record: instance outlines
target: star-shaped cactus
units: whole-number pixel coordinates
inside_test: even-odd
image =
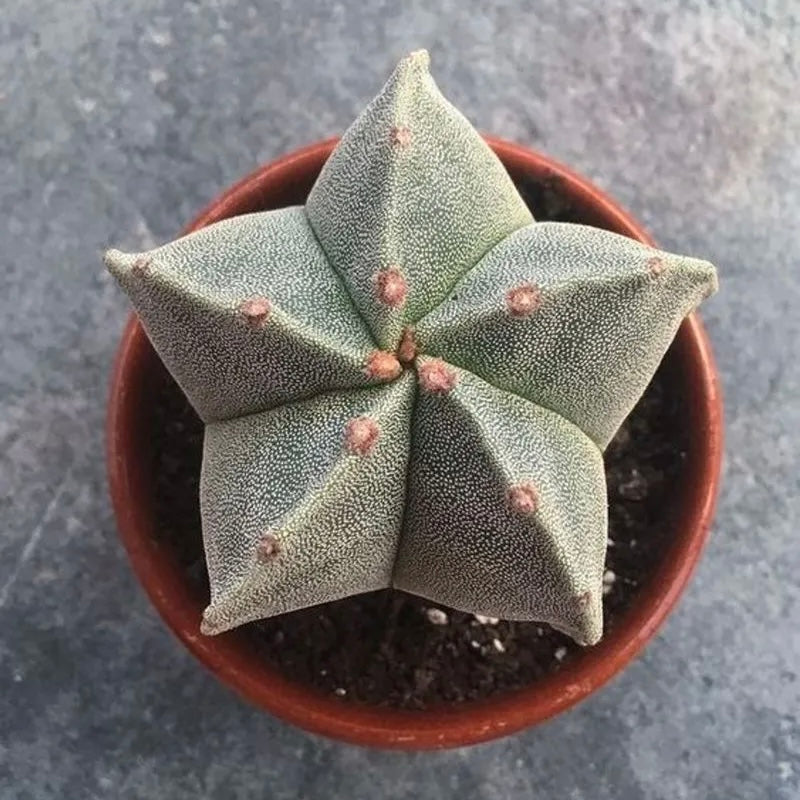
[[[579,225],[535,222],[499,161],[467,121],[442,97],[428,73],[428,54],[417,51],[401,62],[385,87],[347,132],[324,167],[304,206],[246,215],[218,223],[144,254],[107,253],[106,263],[130,296],[156,349],[206,424],[201,490],[204,541],[212,595],[201,625],[204,634],[219,633],[249,621],[379,588],[396,587],[451,606],[487,616],[546,621],[582,643],[595,643],[602,634],[602,584],[607,518],[602,450],[641,395],[683,318],[716,287],[715,269],[707,262],[663,253],[612,233]]]

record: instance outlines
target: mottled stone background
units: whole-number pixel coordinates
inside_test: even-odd
[[[215,0],[2,0],[0,22],[0,798],[14,798],[356,798],[553,798],[561,800],[796,798],[800,795],[800,644],[798,500],[800,425],[800,88],[800,6],[791,0],[645,2],[424,0],[406,3]],[[170,636],[133,578],[115,532],[104,479],[103,424],[108,369],[128,306],[99,265],[104,247],[147,248],[170,237],[221,188],[257,164],[295,147],[342,130],[380,86],[397,58],[420,45],[430,48],[439,85],[479,128],[540,148],[590,176],[641,217],[665,247],[705,256],[719,265],[723,291],[703,308],[726,387],[728,461],[713,542],[680,608],[642,658],[600,695],[540,729],[473,749],[429,755],[370,752],[307,736],[245,705],[208,675]]]

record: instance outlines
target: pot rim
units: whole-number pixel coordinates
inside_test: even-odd
[[[180,568],[164,556],[164,550],[152,534],[158,523],[141,498],[145,474],[136,458],[136,386],[142,383],[152,348],[135,314],[129,316],[112,370],[107,422],[107,457],[109,486],[120,535],[138,578],[159,613],[183,644],[222,681],[258,706],[306,730],[355,744],[402,749],[435,749],[473,744],[504,736],[543,721],[567,709],[593,693],[626,667],[658,630],[687,586],[709,534],[718,490],[723,441],[722,398],[711,346],[699,317],[693,313],[683,323],[673,343],[689,396],[691,439],[683,501],[675,521],[676,536],[667,555],[637,599],[603,640],[554,673],[510,694],[458,706],[413,711],[354,704],[288,680],[254,654],[235,631],[213,637],[200,635],[199,624],[204,603],[191,593]],[[653,240],[639,223],[602,191],[564,165],[540,153],[494,137],[484,137],[512,174],[549,175],[560,181],[575,202],[589,209],[613,229],[652,246]],[[256,169],[219,195],[183,230],[185,234],[251,207],[267,186],[291,184],[299,173],[319,170],[339,139],[333,138],[302,148]]]

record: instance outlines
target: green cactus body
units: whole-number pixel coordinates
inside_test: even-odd
[[[129,295],[157,351],[206,424],[200,500],[211,595],[200,629],[213,635],[253,620],[375,589],[396,587],[478,615],[546,621],[586,645],[602,636],[602,583],[607,517],[602,451],[644,390],[683,318],[716,287],[715,269],[707,262],[660,252],[623,237],[585,226],[534,221],[501,164],[468,122],[442,97],[429,74],[426,52],[404,58],[382,91],[348,130],[319,176],[305,206],[229,219],[149,252],[130,255],[110,250],[105,261]]]

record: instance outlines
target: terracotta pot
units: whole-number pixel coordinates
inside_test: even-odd
[[[514,694],[450,709],[414,712],[354,705],[293,682],[259,659],[243,637],[235,631],[215,637],[201,636],[198,626],[207,598],[198,596],[171,552],[158,538],[148,436],[143,427],[153,375],[158,371],[158,359],[135,316],[129,317],[113,370],[108,417],[108,465],[111,494],[121,536],[137,575],[159,613],[182,642],[217,677],[257,705],[304,729],[357,744],[409,749],[443,748],[476,743],[509,734],[558,714],[594,692],[625,667],[652,638],[684,590],[707,538],[717,495],[722,445],[722,406],[716,371],[707,337],[697,315],[685,320],[669,353],[678,365],[675,389],[687,398],[690,447],[682,480],[675,483],[673,502],[678,509],[670,551],[636,601],[599,645],[587,649],[556,673]],[[238,214],[302,203],[336,141],[330,140],[302,149],[260,168],[220,195],[187,227],[187,232]],[[609,229],[649,244],[652,240],[639,224],[612,200],[581,177],[541,154],[497,139],[487,139],[513,177],[557,177],[586,223]]]

